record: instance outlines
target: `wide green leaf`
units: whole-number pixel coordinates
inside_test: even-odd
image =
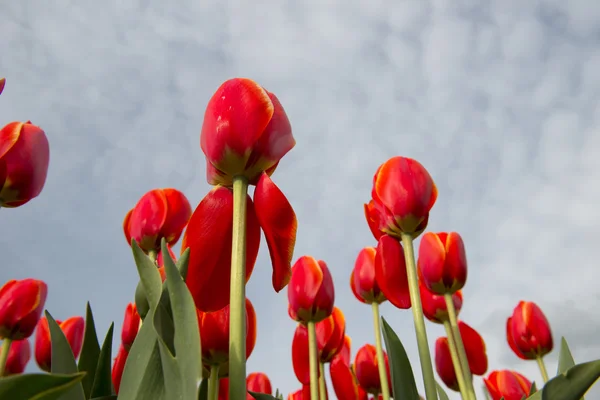
[[[528,394],[528,397],[531,396],[537,392],[537,386],[535,382],[535,381],[531,384],[530,390]]]
[[[187,248],[177,261],[176,264],[175,264],[178,270],[181,277],[184,281],[186,280],[189,262],[190,249],[188,248]],[[167,255],[168,253],[170,259],[170,255],[167,251]]]
[[[597,360],[576,365],[567,370],[566,373],[559,375],[547,382],[541,390],[542,396],[542,400],[579,400],[584,395],[600,376],[600,360]]]
[[[111,368],[112,342],[113,338],[114,323],[111,324],[105,337],[98,361],[91,393],[92,398],[107,396],[113,395]]]
[[[393,396],[394,400],[419,400],[420,398],[416,385],[411,365],[406,352],[399,338],[382,316],[382,330],[389,361],[391,378],[392,382]]]
[[[197,399],[200,400],[208,400],[208,385],[209,379],[202,379],[198,391],[198,395]]]
[[[441,385],[436,381],[436,385],[438,394],[439,400],[449,400],[449,398],[448,396]]]
[[[257,393],[249,391],[248,393],[256,399],[259,400],[277,400],[277,397],[272,396],[272,395],[261,393]]]
[[[48,311],[46,309],[45,313],[48,323],[51,340],[51,372],[55,374],[74,374],[79,372],[77,366],[71,347],[62,330]],[[82,384],[78,381],[62,395],[61,400],[84,400],[86,399]]]
[[[150,309],[150,307],[145,291],[144,287],[141,281],[139,281],[136,287],[134,299],[138,313],[143,321]]]
[[[162,291],[162,283],[160,275],[156,266],[138,245],[136,241],[132,239],[131,247],[140,278],[142,284],[151,309],[156,307],[160,299]]]
[[[55,400],[81,382],[86,373],[64,374],[46,374],[37,373],[35,374],[18,374],[0,378],[0,399],[5,400]]]
[[[575,364],[575,362],[566,340],[563,336],[561,339],[561,344],[559,353],[558,362],[557,375],[566,373],[568,369],[572,368]]]
[[[78,370],[81,372],[87,372],[81,383],[87,400],[90,396],[100,352],[100,347],[98,341],[94,319],[89,301],[86,306],[86,316],[84,336],[82,347],[79,358],[78,365]]]

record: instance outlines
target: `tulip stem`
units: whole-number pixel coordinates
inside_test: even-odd
[[[210,373],[208,389],[208,400],[218,400],[219,396],[219,365],[212,365],[210,369]]]
[[[156,250],[149,250],[148,252],[148,256],[152,263],[156,264],[157,260],[157,256],[158,254]]]
[[[230,330],[229,353],[229,398],[233,400],[245,399],[247,395],[246,384],[246,317],[245,313],[246,253],[246,217],[248,181],[246,177],[236,175],[233,179],[233,199],[234,203],[233,216],[232,250],[231,263],[230,298]]]
[[[536,359],[544,382],[545,383],[547,383],[549,379],[548,373],[544,362],[542,357],[540,356],[539,355]]]
[[[12,343],[12,339],[6,338],[2,341],[2,345],[0,349],[0,377],[4,376],[5,369],[10,349]]]
[[[411,304],[418,347],[420,361],[424,383],[426,400],[438,400],[437,390],[428,342],[421,300],[419,291],[413,245],[413,239],[411,235],[407,233],[402,233],[401,235],[404,251]]]
[[[325,374],[324,363],[321,362],[319,365],[320,372],[319,381],[319,392],[320,400],[327,400],[327,394],[325,378]]]
[[[471,373],[463,341],[458,326],[457,315],[452,296],[452,294],[446,293],[444,296],[448,313],[454,343],[456,347],[460,364],[461,365],[468,393],[470,399],[476,400]]]
[[[310,388],[311,400],[319,400],[319,385],[318,374],[319,370],[318,363],[318,351],[316,335],[316,329],[315,322],[308,322],[307,326],[308,330],[309,346],[309,357],[310,379]]]
[[[453,332],[449,321],[444,321],[444,327],[446,331],[450,353],[455,373],[458,383],[460,392],[463,399],[469,399],[469,394],[465,380],[463,368],[459,359]]]
[[[376,353],[377,357],[379,374],[381,386],[381,393],[383,397],[383,400],[390,400],[389,389],[389,384],[387,380],[387,370],[382,346],[380,320],[379,303],[374,301],[372,304],[373,322],[375,334]]]

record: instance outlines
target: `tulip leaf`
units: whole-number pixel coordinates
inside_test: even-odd
[[[191,249],[187,248],[177,261],[175,265],[176,265],[180,275],[184,281],[186,280],[189,262],[189,258],[190,250]],[[170,255],[167,251],[167,255],[168,253],[170,259]]]
[[[567,370],[566,373],[559,375],[547,382],[541,390],[541,400],[579,400],[584,395],[600,376],[600,360],[597,360],[576,365]]]
[[[146,316],[150,309],[150,306],[147,299],[144,287],[141,281],[139,281],[136,287],[135,294],[134,298],[137,310],[142,320],[144,320]]]
[[[100,354],[100,347],[98,342],[95,324],[90,304],[88,301],[86,308],[86,315],[84,337],[81,351],[78,363],[78,370],[81,372],[86,372],[86,374],[82,381],[82,385],[86,399],[90,397],[92,387]]]
[[[420,398],[417,389],[412,369],[406,352],[399,338],[382,316],[382,327],[383,335],[389,359],[390,372],[392,383],[393,400],[419,400]]]
[[[110,395],[108,396],[96,397],[89,400],[117,400],[117,395]]]
[[[79,384],[85,375],[85,373],[66,374],[56,374],[36,373],[34,374],[18,374],[0,378],[0,399],[39,400],[56,400],[72,388],[74,385]]]
[[[569,369],[575,365],[575,362],[566,340],[563,336],[561,339],[561,345],[559,354],[558,361],[557,375],[566,373],[568,369]]]
[[[202,379],[201,383],[198,390],[198,395],[197,399],[200,400],[208,400],[208,385],[209,379]]]
[[[528,394],[528,397],[533,395],[534,394],[539,390],[537,390],[537,386],[535,382],[535,381],[533,381]]]
[[[262,393],[258,393],[249,391],[247,392],[253,397],[258,400],[278,400],[276,399],[278,398],[271,395]]]
[[[48,311],[46,309],[45,314],[47,319],[51,340],[51,372],[57,374],[74,374],[79,372],[72,349],[62,330]],[[78,382],[71,387],[61,396],[61,400],[84,400],[86,399],[82,384]]]
[[[449,398],[448,396],[442,387],[437,381],[436,384],[439,400],[449,400]]]
[[[138,269],[138,273],[145,292],[146,296],[151,308],[155,308],[157,305],[160,299],[162,291],[162,284],[160,274],[154,262],[143,252],[134,239],[132,239],[131,246],[135,262]]]
[[[92,388],[91,393],[91,397],[93,398],[105,396],[109,396],[113,394],[111,370],[111,362],[112,346],[114,323],[111,324],[104,340],[98,361]]]

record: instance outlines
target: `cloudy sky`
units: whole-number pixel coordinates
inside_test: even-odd
[[[49,283],[48,308],[58,320],[84,313],[86,300],[91,301],[102,336],[113,319],[119,333],[125,305],[132,300],[138,276],[121,228],[124,215],[146,191],[160,186],[181,189],[195,206],[209,190],[199,138],[206,101],[225,79],[240,76],[253,78],[280,98],[291,121],[297,143],[272,177],[291,201],[300,222],[294,259],[307,253],[328,262],[336,283],[336,304],[345,311],[354,351],[365,342],[374,343],[369,306],[358,304],[347,284],[358,250],[375,244],[364,220],[362,204],[369,199],[372,174],[389,157],[401,155],[417,159],[430,171],[440,191],[430,219],[430,231],[458,231],[465,239],[470,267],[462,318],[485,336],[491,369],[514,368],[537,382],[542,380],[534,362],[523,362],[510,352],[504,333],[505,320],[520,299],[537,301],[552,323],[556,343],[564,334],[570,342],[577,362],[600,358],[597,241],[600,230],[600,47],[600,7],[586,0],[557,1],[477,0],[329,1],[132,1],[57,1],[47,5],[43,2],[3,2],[0,6],[0,75],[8,79],[0,103],[0,124],[27,119],[44,128],[50,141],[51,159],[46,187],[40,197],[20,209],[1,209],[1,279],[36,277]],[[248,363],[248,372],[264,370],[285,394],[300,388],[291,366],[290,349],[295,324],[287,317],[287,294],[272,292],[267,248],[264,243],[247,293],[258,311],[258,344]],[[385,305],[381,310],[405,343],[422,389],[411,312]],[[430,346],[443,332],[440,327],[428,324]],[[557,348],[547,359],[550,372],[556,371]]]

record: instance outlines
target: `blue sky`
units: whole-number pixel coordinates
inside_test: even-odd
[[[464,237],[470,266],[461,317],[485,337],[491,369],[512,368],[539,382],[541,377],[534,362],[520,361],[507,347],[503,325],[520,299],[537,301],[552,323],[556,343],[566,335],[577,362],[600,358],[597,278],[597,239],[600,232],[600,50],[600,7],[586,1],[449,0],[359,1],[128,1],[3,2],[0,6],[0,75],[8,79],[0,104],[0,124],[27,119],[46,130],[52,151],[47,183],[40,197],[20,209],[1,209],[0,279],[36,277],[49,283],[48,308],[57,319],[84,314],[86,300],[91,301],[102,334],[113,319],[119,333],[125,307],[132,299],[138,276],[121,228],[124,215],[148,189],[171,186],[185,192],[194,207],[209,190],[199,138],[204,109],[211,95],[224,80],[238,76],[253,78],[279,97],[291,121],[297,145],[283,160],[273,177],[295,208],[300,223],[294,260],[305,253],[327,261],[337,285],[336,304],[345,312],[354,350],[373,339],[370,308],[357,302],[348,286],[349,275],[360,248],[375,245],[363,216],[362,204],[369,199],[371,181],[376,168],[389,157],[401,155],[418,159],[430,172],[439,187],[439,198],[431,214],[429,231],[457,231]],[[264,371],[285,394],[300,388],[291,366],[291,344],[295,324],[287,315],[287,292],[273,293],[267,248],[264,242],[247,292],[258,313],[258,341],[247,371]],[[381,311],[404,341],[421,385],[411,313],[385,305]],[[443,329],[428,323],[430,346]],[[557,349],[548,357],[549,369],[555,372]]]

